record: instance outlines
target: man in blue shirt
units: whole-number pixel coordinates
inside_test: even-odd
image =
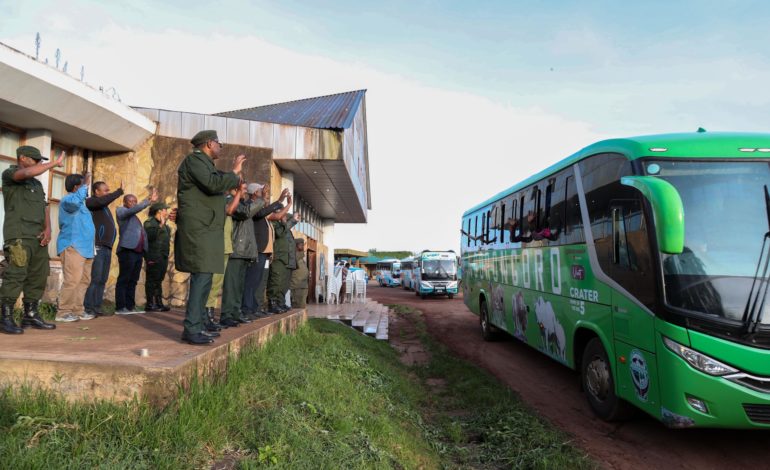
[[[79,174],[68,175],[65,180],[65,188],[68,193],[60,200],[59,215],[60,231],[57,240],[57,252],[61,259],[63,274],[63,284],[59,294],[59,304],[55,321],[68,322],[94,319],[94,314],[84,312],[84,301],[85,293],[90,283],[91,271],[94,254],[94,244],[95,230],[91,214],[86,206],[85,201],[88,195],[87,191],[91,177],[87,172],[85,178]]]

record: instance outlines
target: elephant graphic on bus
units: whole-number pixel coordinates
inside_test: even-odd
[[[541,349],[548,354],[557,358],[562,361],[566,361],[566,337],[564,329],[557,318],[551,303],[541,297],[536,301],[535,309],[536,319],[540,330],[542,342]]]

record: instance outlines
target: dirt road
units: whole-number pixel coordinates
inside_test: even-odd
[[[641,413],[631,421],[617,424],[606,423],[594,417],[580,389],[578,378],[575,372],[557,363],[526,345],[510,338],[505,338],[495,342],[484,342],[481,338],[477,316],[473,315],[458,298],[451,300],[440,298],[422,300],[412,292],[397,288],[384,288],[372,285],[368,291],[369,297],[381,303],[409,305],[422,311],[426,319],[428,331],[460,356],[486,369],[520,395],[523,400],[549,421],[574,437],[574,442],[610,469],[707,469],[770,468],[770,432],[761,431],[705,430],[670,430],[657,421]]]

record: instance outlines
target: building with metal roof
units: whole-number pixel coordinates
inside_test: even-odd
[[[294,196],[293,211],[302,214],[302,220],[294,229],[295,237],[307,239],[309,267],[313,276],[309,292],[331,271],[334,254],[334,226],[338,223],[365,223],[371,206],[369,176],[365,90],[306,99],[211,115],[141,107],[131,107],[55,68],[0,43],[0,171],[15,163],[15,148],[21,145],[35,145],[48,157],[65,150],[69,156],[64,168],[40,176],[52,207],[51,216],[53,229],[58,226],[56,205],[64,193],[65,174],[92,170],[95,181],[105,181],[112,189],[121,187],[142,199],[155,187],[168,205],[176,204],[177,166],[191,150],[190,138],[202,129],[215,129],[224,148],[215,166],[227,171],[238,153],[248,156],[242,172],[246,180],[270,184],[274,200],[282,188],[289,188]],[[164,291],[172,295],[171,303],[177,306],[184,303],[187,290],[187,274],[176,272],[172,264]],[[61,285],[60,270],[53,269],[54,279],[49,280],[50,292],[55,300],[57,286]],[[118,263],[114,262],[106,294],[112,296]],[[51,244],[52,267],[57,266],[55,244]],[[137,301],[141,304],[143,298],[141,286],[137,291]],[[4,218],[0,201],[0,223]]]
[[[366,89],[335,94],[255,107],[219,113],[214,115],[257,121],[322,129],[344,130],[353,125],[355,116],[364,100]]]

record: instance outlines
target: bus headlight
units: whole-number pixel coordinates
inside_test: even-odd
[[[429,282],[421,281],[420,284],[421,288],[426,289],[433,289],[433,287]]]
[[[721,376],[738,372],[738,370],[694,350],[684,346],[664,336],[663,339],[665,345],[672,351],[683,359],[694,368],[700,371],[713,376]]]

